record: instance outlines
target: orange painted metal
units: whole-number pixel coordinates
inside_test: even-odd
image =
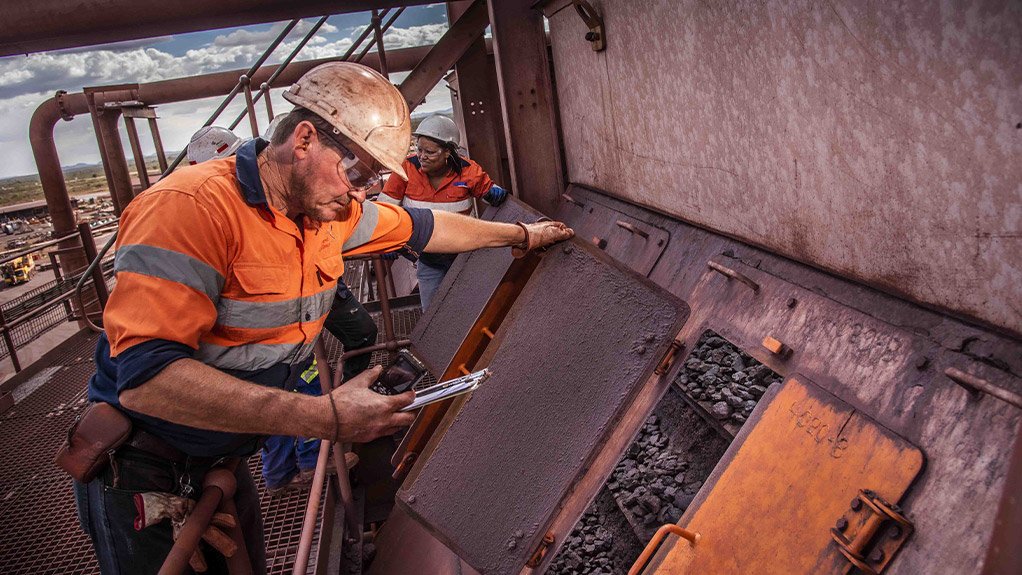
[[[699,533],[688,531],[675,524],[665,524],[659,528],[635,562],[629,571],[629,575],[639,575],[653,554],[670,533],[687,540],[693,547],[701,537]]]
[[[848,509],[849,501],[857,500],[861,489],[868,489],[886,501],[899,502],[924,465],[923,452],[816,385],[794,378],[770,389],[679,524],[703,535],[699,545],[666,545],[643,572],[668,574],[699,573],[727,574],[732,573],[844,573],[851,567],[832,539],[831,529]],[[859,532],[870,517],[855,516],[860,524],[848,526],[849,532]]]

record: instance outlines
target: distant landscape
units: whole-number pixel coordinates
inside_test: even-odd
[[[102,164],[79,164],[62,167],[69,194],[73,196],[79,196],[107,192],[108,188]],[[38,175],[27,175],[0,179],[0,207],[27,202],[45,199]],[[158,173],[159,167],[154,155],[151,159],[146,157],[147,167],[150,173]],[[134,177],[135,167],[134,161],[129,161],[129,171]],[[168,161],[177,156],[175,152],[168,154]]]

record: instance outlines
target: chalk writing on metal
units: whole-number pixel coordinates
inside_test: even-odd
[[[840,459],[843,455],[848,446],[849,442],[847,438],[829,434],[832,429],[830,425],[810,409],[805,408],[799,404],[804,402],[796,401],[791,404],[789,410],[792,415],[795,430],[801,429],[806,433],[818,444],[825,445],[829,451],[829,456],[835,459]],[[804,401],[809,404],[809,399]]]

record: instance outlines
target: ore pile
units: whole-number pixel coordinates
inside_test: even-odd
[[[558,555],[551,564],[546,573],[553,575],[614,575],[626,573],[642,550],[642,543],[637,539],[607,490],[603,489],[572,531]]]
[[[724,339],[707,331],[700,339],[687,360],[676,381],[693,398],[708,405],[709,412],[720,421],[740,427],[746,420],[769,385],[782,380],[780,376]]]
[[[613,471],[607,487],[615,497],[641,540],[648,540],[662,524],[677,522],[702,485],[703,472],[688,476],[690,464],[685,455],[671,449],[669,437],[661,428],[659,416],[652,415],[647,420],[637,437]]]

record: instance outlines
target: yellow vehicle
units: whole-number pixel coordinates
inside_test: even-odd
[[[27,282],[31,279],[34,268],[34,262],[32,258],[26,255],[5,264],[0,269],[4,282],[8,286],[12,286]]]

